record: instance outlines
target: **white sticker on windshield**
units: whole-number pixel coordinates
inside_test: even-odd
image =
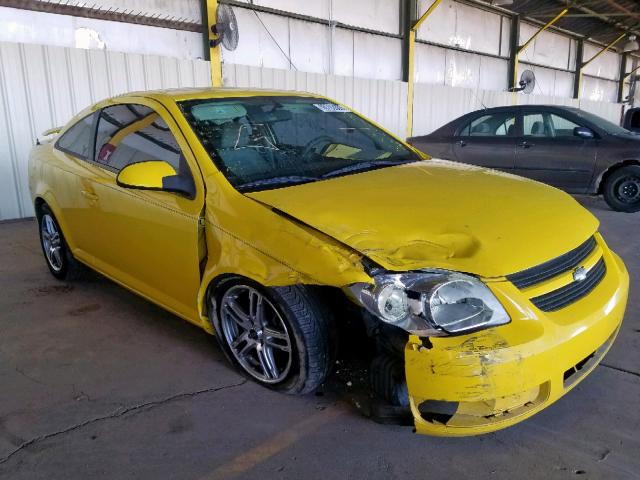
[[[324,103],[320,104],[313,104],[315,107],[322,111],[326,113],[346,113],[350,111],[346,108],[341,106],[333,103]]]

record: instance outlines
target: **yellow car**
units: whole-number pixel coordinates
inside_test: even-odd
[[[273,91],[206,89],[134,93],[107,100],[83,111],[49,141],[35,146],[30,157],[29,178],[45,259],[54,277],[68,279],[82,263],[216,336],[228,358],[248,376],[273,389],[298,394],[314,391],[333,369],[337,324],[347,318],[361,320],[379,347],[371,371],[374,393],[398,407],[411,410],[418,433],[459,437],[492,431],[517,423],[551,404],[582,380],[604,356],[619,330],[627,301],[628,275],[622,260],[605,245],[595,218],[565,193],[533,181],[485,169],[431,159],[343,105],[318,95]]]

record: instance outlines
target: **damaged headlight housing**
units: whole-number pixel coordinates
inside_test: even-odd
[[[356,300],[367,310],[388,324],[394,325],[418,336],[438,336],[459,334],[509,323],[511,318],[487,286],[475,277],[455,272],[440,271],[397,274],[382,274],[374,276],[374,284],[358,283],[349,287]]]

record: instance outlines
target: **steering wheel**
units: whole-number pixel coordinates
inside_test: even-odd
[[[313,139],[305,145],[304,149],[301,155],[304,158],[313,152],[316,153],[316,150],[320,147],[335,142],[332,138],[326,135],[322,135]]]

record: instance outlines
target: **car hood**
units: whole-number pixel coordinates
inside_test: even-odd
[[[485,277],[498,277],[520,271],[552,259],[578,246],[598,229],[598,220],[566,193],[531,180],[495,171],[442,160],[427,160],[295,186],[245,194],[254,199],[277,209],[327,234],[361,253],[388,270],[402,271],[429,268],[440,268],[466,272]]]

